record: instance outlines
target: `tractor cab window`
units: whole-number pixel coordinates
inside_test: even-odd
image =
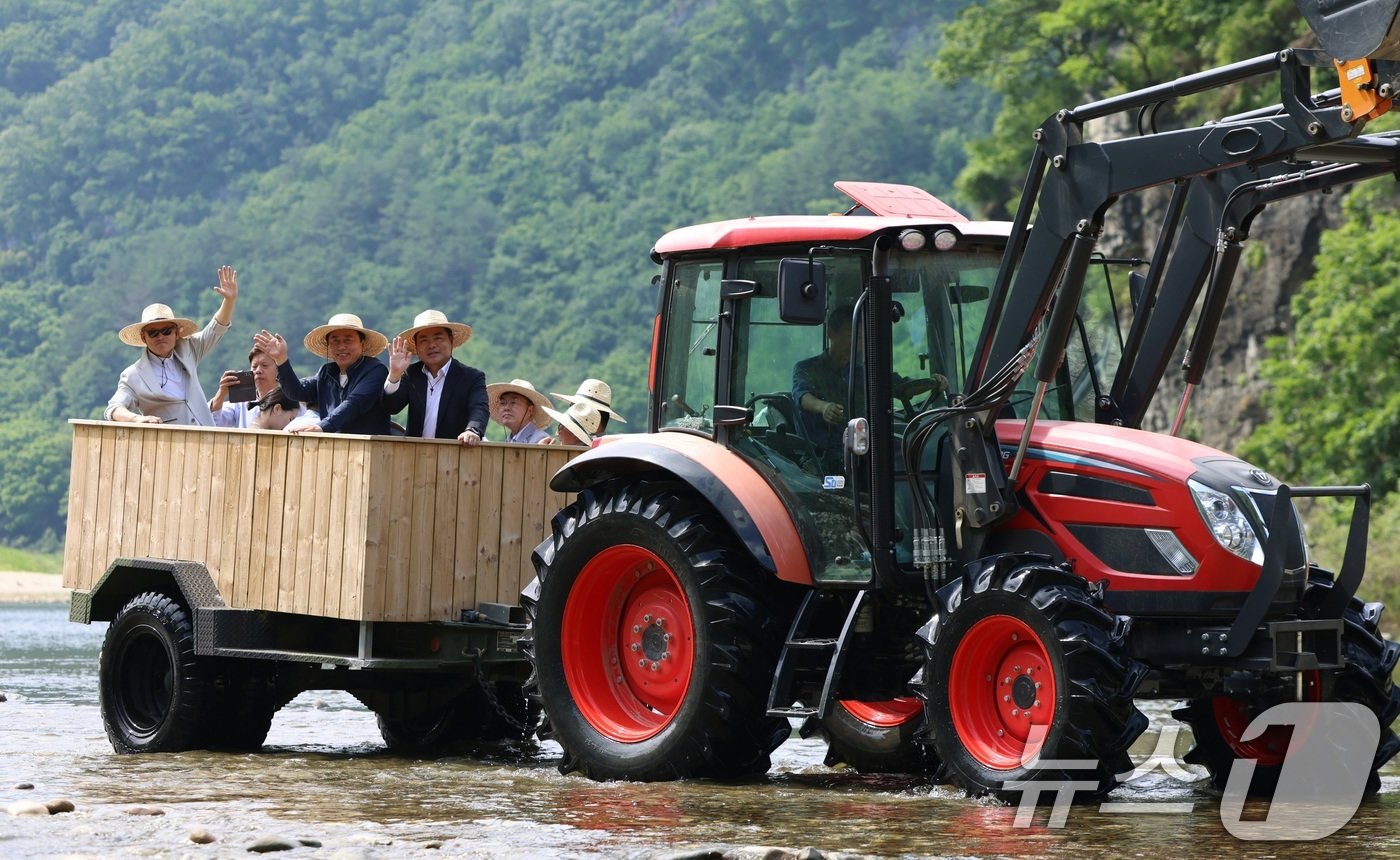
[[[734,450],[761,470],[788,497],[817,580],[865,582],[871,577],[870,556],[855,517],[849,477],[845,472],[842,434],[847,418],[866,414],[864,388],[849,385],[847,348],[860,354],[860,338],[850,335],[851,310],[864,285],[863,258],[853,255],[818,257],[826,272],[828,321],[820,325],[797,325],[780,320],[777,293],[778,269],[782,254],[740,259],[736,276],[759,285],[755,296],[738,303],[731,385],[733,402],[753,409],[753,421],[736,433]],[[832,404],[825,415],[813,410],[816,400]],[[803,394],[811,394],[806,412],[801,403]]]
[[[664,316],[670,328],[667,333],[657,394],[660,426],[712,432],[711,411],[715,401],[721,280],[723,276],[723,261],[711,260],[678,263],[670,272],[669,297]]]

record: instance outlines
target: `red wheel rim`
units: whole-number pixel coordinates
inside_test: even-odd
[[[986,767],[1005,771],[1020,767],[1037,754],[1055,717],[1055,679],[1049,652],[1028,624],[1007,615],[992,615],[977,621],[958,643],[947,682],[952,722],[969,755]]]
[[[917,698],[902,697],[888,700],[871,702],[851,700],[843,700],[839,702],[854,718],[866,724],[882,728],[890,728],[899,726],[920,718],[923,712],[922,703]]]
[[[1212,699],[1212,706],[1217,728],[1225,744],[1237,758],[1257,760],[1258,766],[1268,767],[1281,766],[1285,758],[1293,732],[1309,730],[1307,726],[1272,726],[1246,742],[1243,737],[1251,721],[1261,710],[1233,697],[1217,696]],[[1320,672],[1313,671],[1304,673],[1305,684],[1303,701],[1316,702],[1321,701]]]
[[[602,735],[619,742],[638,742],[654,736],[670,723],[687,694],[694,661],[694,627],[682,584],[668,565],[652,552],[636,545],[619,545],[601,551],[580,570],[563,613],[561,629],[561,658],[569,689],[583,717]]]

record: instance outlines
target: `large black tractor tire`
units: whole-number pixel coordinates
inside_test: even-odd
[[[578,771],[592,779],[653,781],[700,777],[731,779],[764,773],[770,765],[769,754],[791,734],[787,720],[766,716],[766,697],[794,606],[738,546],[726,526],[708,506],[681,485],[617,481],[581,493],[577,501],[553,518],[552,535],[534,551],[539,596],[523,599],[533,623],[533,639],[527,648],[535,670],[530,683],[546,711],[540,737],[556,740],[563,749],[560,772]]]
[[[233,751],[255,751],[262,747],[270,730],[273,718],[280,705],[276,681],[276,662],[267,660],[225,658],[215,680],[213,724],[215,728],[208,739],[212,748]]]
[[[1378,628],[1384,605],[1377,603],[1364,603],[1353,597],[1343,613],[1342,653],[1345,666],[1328,678],[1317,672],[1305,674],[1305,700],[1361,703],[1377,716],[1381,732],[1364,791],[1368,796],[1380,791],[1379,771],[1400,749],[1400,740],[1390,726],[1400,713],[1400,692],[1391,679],[1400,656],[1400,644],[1383,639]],[[1184,759],[1207,769],[1215,789],[1224,790],[1234,763],[1242,758],[1256,761],[1249,791],[1251,796],[1270,797],[1276,790],[1292,731],[1283,727],[1269,729],[1247,742],[1239,740],[1252,718],[1277,702],[1251,705],[1233,698],[1221,696],[1193,699],[1174,709],[1173,716],[1191,727],[1195,743]],[[1313,567],[1302,603],[1302,617],[1315,617],[1334,586],[1331,572]]]
[[[206,747],[211,743],[209,716],[213,694],[206,664],[195,655],[193,623],[185,606],[163,593],[146,592],[131,599],[119,611],[107,630],[99,660],[99,688],[104,727],[117,753],[175,752]]]
[[[1016,783],[1035,783],[1043,802],[1056,801],[1059,787],[1073,791],[1075,800],[1100,797],[1118,785],[1118,776],[1133,769],[1126,750],[1149,724],[1132,699],[1148,669],[1127,653],[1129,621],[1105,612],[1101,595],[1064,568],[1009,556],[987,562],[976,572],[972,594],[960,592],[923,628],[927,657],[922,679],[914,686],[925,700],[929,730],[946,779],[974,795],[991,794],[1012,802],[1023,795]]]
[[[826,739],[828,746],[825,762],[827,766],[844,765],[863,773],[925,774],[937,770],[937,760],[929,746],[915,739],[922,733],[925,720],[923,704],[918,698],[900,698],[881,702],[870,702],[838,700],[834,703],[830,714],[822,719],[810,718],[801,731],[804,738],[817,733]]]
[[[533,735],[538,721],[538,710],[528,702],[518,682],[489,682],[490,689],[475,681],[463,692],[445,701],[425,695],[410,695],[391,710],[383,707],[376,712],[380,733],[390,751],[409,756],[438,756],[460,752],[482,743],[525,740]]]

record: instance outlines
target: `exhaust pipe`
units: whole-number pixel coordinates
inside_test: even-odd
[[[1400,60],[1400,23],[1397,19],[1397,13],[1400,9],[1400,0],[1296,0],[1297,6],[1316,35],[1323,50],[1335,60]]]

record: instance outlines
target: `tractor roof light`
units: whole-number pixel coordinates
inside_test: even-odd
[[[1253,563],[1263,565],[1263,549],[1253,526],[1235,500],[1225,493],[1211,488],[1193,479],[1188,479],[1188,486],[1194,497],[1203,520],[1219,544],[1232,553]]]
[[[914,229],[907,229],[900,232],[898,239],[900,246],[904,251],[911,252],[919,251],[926,247],[927,243],[927,236],[921,231]]]
[[[958,234],[951,230],[943,229],[935,233],[933,239],[933,243],[936,250],[945,252],[953,249],[956,245],[959,239]]]

